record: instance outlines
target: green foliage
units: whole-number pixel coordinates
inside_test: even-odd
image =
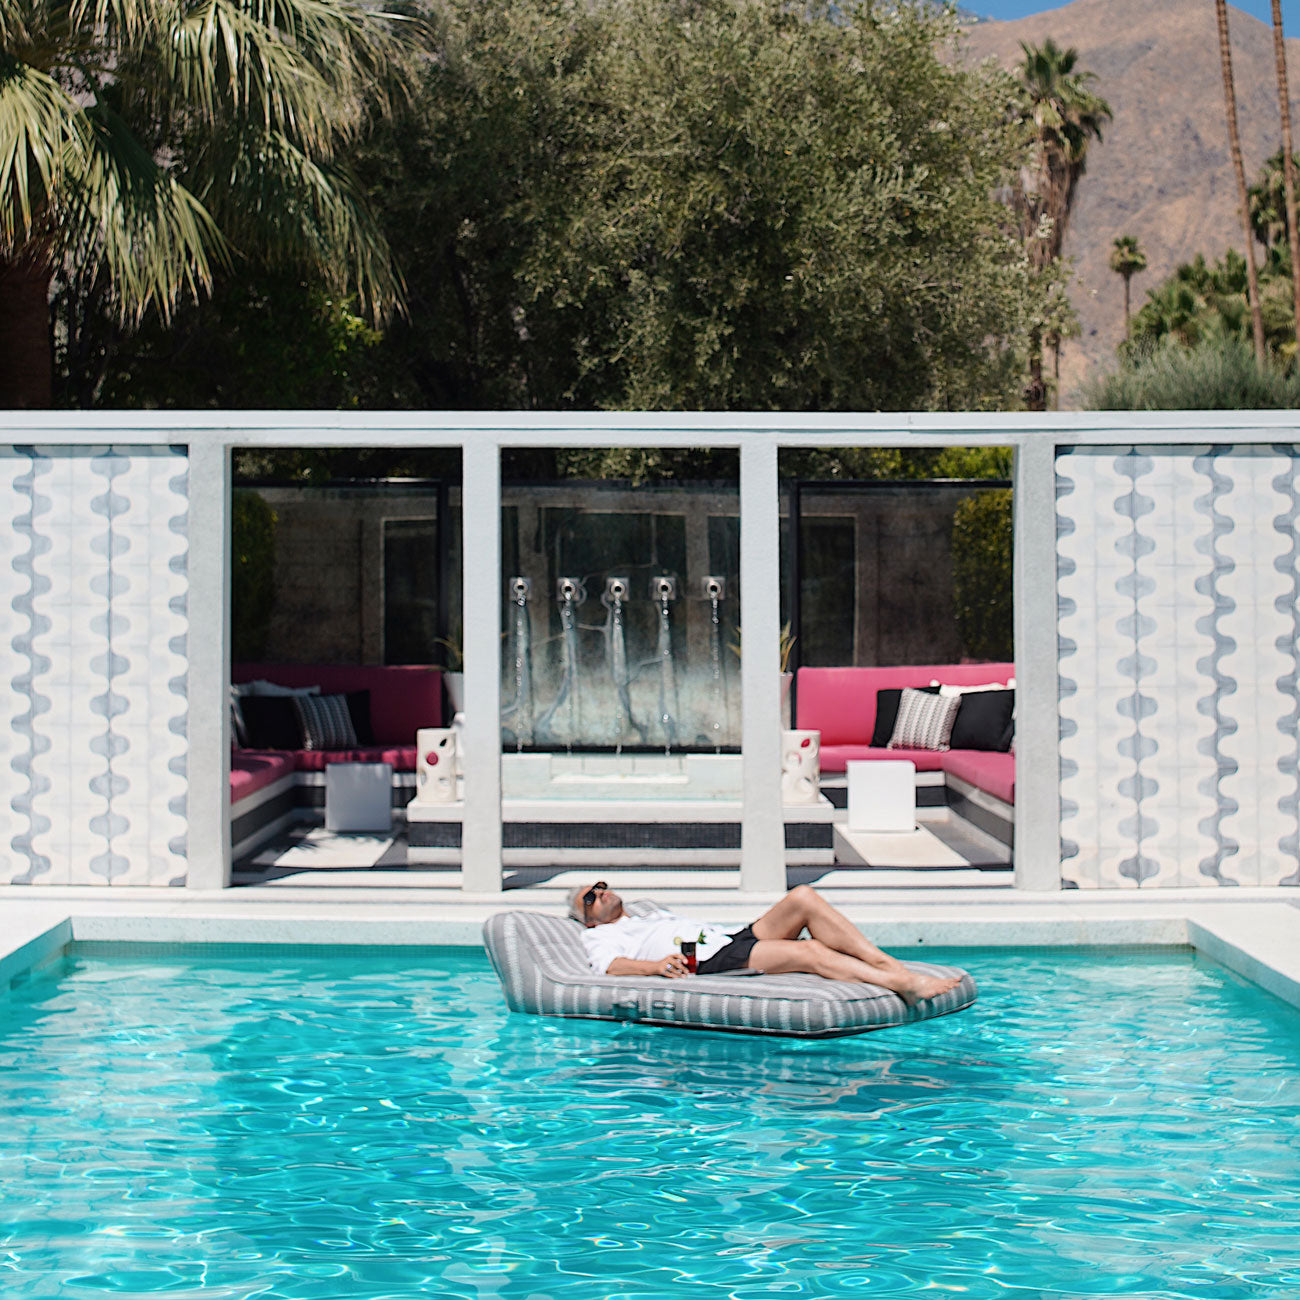
[[[1211,264],[1200,253],[1147,293],[1146,301],[1132,319],[1127,339],[1120,347],[1121,375],[1143,373],[1142,387],[1154,384],[1153,393],[1168,381],[1153,376],[1178,373],[1178,381],[1210,394],[1232,392],[1235,386],[1234,369],[1239,350],[1227,346],[1226,340],[1253,341],[1246,257],[1230,248],[1221,259]],[[1273,361],[1285,366],[1295,363],[1297,351],[1291,263],[1286,228],[1280,151],[1266,163],[1254,188],[1250,191],[1255,234],[1267,248],[1259,273],[1260,304],[1267,349]],[[1263,376],[1260,383],[1250,385],[1254,406],[1289,406],[1281,380]],[[1199,351],[1199,359],[1184,365],[1177,360],[1172,349],[1178,345]],[[1087,400],[1101,400],[1107,380],[1090,387]],[[1129,400],[1117,388],[1113,395],[1116,401]]]
[[[962,447],[905,449],[893,447],[786,450],[781,455],[781,477],[814,480],[902,480],[1010,478],[1012,470],[1012,450],[1007,447]]]
[[[1147,293],[1147,300],[1132,320],[1129,337],[1121,351],[1146,356],[1165,339],[1188,346],[1225,337],[1251,339],[1252,331],[1247,292],[1247,267],[1245,257],[1231,248],[1220,261],[1209,265],[1202,254],[1177,268],[1172,276]],[[1266,341],[1271,353],[1287,362],[1295,356],[1294,313],[1289,256],[1286,244],[1278,244],[1269,252],[1260,271],[1260,294]]]
[[[951,16],[916,6],[862,5],[834,12],[737,0],[628,0],[611,6],[549,0],[447,0],[437,51],[410,115],[377,132],[361,164],[406,274],[412,318],[389,335],[394,364],[411,376],[427,406],[527,409],[990,409],[1015,404],[1015,348],[1035,298],[1009,211],[995,199],[1023,161],[1024,131],[1004,115],[1012,87],[1004,74],[941,59],[938,48],[956,32]]]
[[[1077,186],[1086,169],[1087,153],[1092,140],[1101,141],[1103,125],[1113,117],[1109,104],[1091,89],[1096,74],[1077,68],[1078,50],[1073,47],[1062,49],[1049,37],[1040,47],[1021,42],[1019,115],[1032,129],[1035,140],[1033,165],[1018,178],[1014,201],[1021,220],[1021,231],[1036,271],[1060,260]]]
[[[232,648],[234,661],[258,660],[265,651],[275,602],[275,536],[277,519],[273,510],[259,494],[253,491],[237,490],[232,495]]]
[[[1011,490],[992,489],[979,492],[958,504],[952,525],[955,618],[965,654],[971,658],[1004,661],[1013,659],[1012,570],[1013,519]]]
[[[1242,334],[1214,331],[1188,347],[1172,336],[1146,348],[1130,350],[1116,371],[1086,384],[1078,395],[1085,410],[1188,410],[1289,409],[1300,407],[1300,375],[1271,362],[1262,370],[1257,366],[1252,345]]]
[[[180,0],[123,0],[92,4],[76,0],[0,0],[0,260],[35,250],[62,262],[68,282],[95,286],[121,319],[138,322],[149,308],[166,317],[180,300],[210,288],[215,270],[253,246],[311,266],[323,284],[358,287],[377,319],[401,296],[387,252],[341,159],[343,146],[356,135],[361,101],[376,96],[398,66],[394,21],[362,0],[278,0],[273,4],[232,3],[195,6]]]
[[[736,479],[738,472],[738,458],[734,450],[713,448],[580,448],[557,451],[553,457],[554,472],[544,477],[583,479],[622,479],[638,485],[650,482],[669,482]]]
[[[1266,161],[1255,184],[1248,191],[1248,208],[1253,234],[1266,250],[1287,242],[1287,221],[1285,201],[1285,181],[1281,149]],[[1300,159],[1293,156],[1293,163],[1300,169]]]
[[[121,339],[97,361],[76,350],[80,339],[104,338],[109,322],[78,330],[64,312],[77,310],[78,304],[59,296],[55,300],[56,319],[68,321],[57,356],[61,393],[71,405],[98,404],[114,408],[245,409],[346,408],[391,405],[396,394],[378,365],[375,351],[381,335],[358,314],[355,303],[335,298],[298,274],[263,270],[255,276],[221,278],[209,302],[185,304],[166,327],[154,317],[135,335]],[[87,381],[97,382],[93,393],[83,391]]]
[[[1114,238],[1109,259],[1110,269],[1118,274],[1127,282],[1136,273],[1147,267],[1147,257],[1136,236],[1122,235]]]

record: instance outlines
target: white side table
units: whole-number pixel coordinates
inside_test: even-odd
[[[355,832],[390,832],[392,825],[392,765],[388,763],[330,763],[325,767],[325,824],[328,831]]]
[[[910,833],[916,830],[915,763],[904,760],[853,760],[846,763],[848,794],[847,830],[881,833]]]

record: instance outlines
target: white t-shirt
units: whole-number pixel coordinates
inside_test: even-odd
[[[659,960],[679,950],[677,940],[696,939],[702,932],[705,937],[697,948],[697,960],[702,962],[726,946],[733,934],[744,927],[738,925],[730,931],[714,924],[660,910],[643,917],[623,916],[617,920],[584,929],[582,938],[591,967],[598,974],[604,974],[614,959],[621,956],[638,960]]]

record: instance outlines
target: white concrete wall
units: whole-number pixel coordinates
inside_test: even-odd
[[[1060,888],[1062,847],[1070,885],[1295,883],[1297,873],[1294,726],[1296,715],[1296,454],[1300,425],[1290,413],[1015,416],[853,416],[424,414],[0,413],[0,502],[9,510],[6,621],[12,671],[0,681],[9,762],[0,764],[2,878],[33,883],[182,883],[206,889],[227,883],[229,455],[232,446],[463,446],[465,453],[466,640],[468,675],[466,889],[489,895],[500,889],[499,599],[498,462],[503,446],[727,446],[741,451],[745,803],[743,879],[748,888],[775,893],[781,882],[776,790],[777,456],[782,446],[1012,445],[1016,451],[1016,574],[1018,714],[1017,886],[1038,891]],[[1152,769],[1147,747],[1116,727],[1122,696],[1086,709],[1077,674],[1087,659],[1098,684],[1122,658],[1145,655],[1145,617],[1156,621],[1163,679],[1149,691],[1140,664],[1125,681],[1129,712],[1156,705],[1158,753],[1180,756],[1172,768]],[[1152,502],[1158,596],[1144,595],[1144,568],[1111,574],[1120,542],[1133,552],[1132,502]],[[1213,735],[1202,736],[1180,684],[1187,654],[1215,661],[1195,673],[1215,686],[1194,698],[1218,710]],[[1107,584],[1125,577],[1138,619],[1101,607]],[[1183,563],[1181,520],[1191,515],[1203,531],[1188,542],[1201,567]],[[1229,562],[1242,590],[1204,595]],[[1180,838],[1191,825],[1206,843],[1189,850]],[[1058,638],[1073,643],[1058,673]],[[1212,447],[1231,450],[1202,469]],[[1085,740],[1096,762],[1085,773]],[[1226,467],[1232,490],[1215,485]]]

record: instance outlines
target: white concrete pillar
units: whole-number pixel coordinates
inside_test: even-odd
[[[230,448],[223,433],[193,431],[188,448],[188,572],[187,778],[187,888],[213,890],[229,887],[231,871],[231,846],[229,808],[230,736],[228,687],[230,666],[230,564],[231,488]]]
[[[498,893],[502,887],[500,684],[501,629],[500,451],[492,434],[477,432],[468,434],[463,449],[462,523],[465,703],[464,754],[461,763],[464,786],[464,813],[462,829],[462,890],[471,893]]]
[[[1055,475],[1055,447],[1053,437],[1045,432],[1018,444],[1015,459],[1014,496],[1014,633],[1017,688],[1014,878],[1017,890],[1053,891],[1060,890],[1060,807]]]
[[[753,434],[740,450],[740,544],[743,797],[741,858],[741,890],[780,897],[785,892],[786,880],[780,751],[780,545],[778,449],[774,435]]]

